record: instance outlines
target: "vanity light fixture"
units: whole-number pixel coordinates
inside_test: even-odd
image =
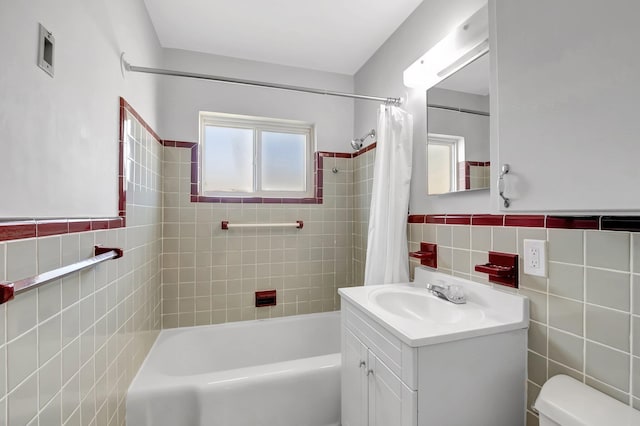
[[[405,86],[414,88],[427,89],[435,85],[466,65],[489,51],[488,26],[488,6],[485,5],[451,32],[404,71],[403,78]]]

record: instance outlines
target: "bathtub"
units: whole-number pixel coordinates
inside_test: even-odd
[[[262,320],[164,330],[159,335],[128,391],[126,402],[126,418],[128,426],[318,426],[340,425],[340,312],[331,312]]]

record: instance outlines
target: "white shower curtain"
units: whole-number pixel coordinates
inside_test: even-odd
[[[412,142],[413,121],[411,115],[398,107],[381,105],[378,116],[378,135],[370,212],[364,285],[409,282],[407,235],[407,222],[412,160]]]

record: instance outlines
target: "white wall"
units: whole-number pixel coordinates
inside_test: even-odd
[[[484,4],[486,0],[430,0],[422,3],[416,10],[367,62],[356,74],[354,83],[356,92],[382,96],[407,96],[408,100],[403,107],[414,115],[414,157],[410,209],[410,213],[455,213],[486,212],[490,210],[489,195],[487,191],[473,192],[433,196],[426,196],[426,97],[424,91],[408,89],[403,85],[402,74],[403,70]],[[356,101],[355,112],[355,134],[365,133],[372,127],[376,127],[376,103],[370,102]]]
[[[207,111],[262,116],[311,122],[316,124],[317,150],[347,152],[353,151],[348,143],[353,137],[353,103],[351,99],[255,87],[244,86],[175,77],[161,77],[160,118],[160,135],[166,139],[197,142],[199,129],[198,120],[198,111]],[[275,83],[347,92],[353,92],[353,76],[316,71],[174,49],[164,49],[164,67],[169,69]]]
[[[33,0],[27,1],[5,0],[0,3],[0,52],[2,56],[0,71],[0,170],[4,171],[0,184],[0,218],[84,217],[117,216],[118,126],[119,109],[118,96],[124,96],[153,126],[156,122],[156,81],[154,77],[129,75],[124,80],[121,74],[119,56],[121,51],[126,51],[128,59],[133,63],[157,64],[160,56],[160,47],[142,0],[69,0],[61,1]],[[37,66],[38,23],[42,23],[55,36],[55,77],[51,78]]]

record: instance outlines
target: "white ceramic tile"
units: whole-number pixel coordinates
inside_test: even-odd
[[[6,280],[5,271],[5,261],[6,247],[6,243],[0,243],[0,280],[4,281]]]
[[[640,233],[632,233],[631,236],[632,241],[631,250],[632,267],[632,271],[636,273],[640,273]]]
[[[625,405],[629,403],[629,394],[621,391],[600,381],[587,376],[585,379],[585,384],[625,404]]]
[[[62,389],[62,417],[65,422],[69,419],[79,406],[80,401],[79,384],[79,376],[77,373]]]
[[[586,268],[586,275],[585,300],[588,302],[612,308],[626,311],[630,311],[630,275],[627,273],[623,273],[605,270],[590,268]]]
[[[583,246],[584,238],[584,231],[580,230],[554,229],[548,229],[549,245],[549,260],[553,261],[580,265],[584,264],[584,250]]]
[[[529,324],[528,335],[528,343],[529,349],[541,355],[546,356],[547,354],[547,327],[543,324],[531,321]]]
[[[62,366],[61,361],[61,354],[59,353],[40,368],[38,376],[39,382],[39,398],[41,407],[48,403],[54,396],[60,392],[62,383],[62,374],[61,370]]]
[[[516,228],[517,230],[518,249],[517,253],[522,257],[524,254],[524,239],[529,239],[547,241],[547,230],[538,228]]]
[[[471,226],[471,250],[487,251],[491,250],[491,227],[483,226]]]
[[[76,303],[62,312],[61,316],[62,326],[62,336],[63,338],[62,345],[65,346],[78,337],[80,332],[79,323],[79,305],[80,304]]]
[[[598,344],[587,341],[586,346],[585,373],[607,384],[615,387],[628,393],[629,389],[630,365],[630,356]]]
[[[583,322],[584,304],[573,300],[552,296],[548,296],[549,310],[549,325],[581,336],[583,335]]]
[[[38,273],[43,273],[61,266],[61,240],[59,236],[51,236],[53,237],[39,238],[37,241],[38,271]]]
[[[622,271],[630,272],[630,234],[626,232],[585,231],[585,247],[586,257],[585,262],[587,266],[611,269]]]
[[[58,426],[62,424],[61,409],[61,395],[59,392],[54,398],[50,400],[48,404],[43,408],[39,416],[39,426]]]
[[[584,340],[567,333],[550,328],[549,331],[549,358],[571,368],[580,371],[582,370],[584,361],[583,357],[584,347],[583,349]]]
[[[38,340],[39,362],[41,366],[61,350],[61,343],[62,339],[61,334],[61,317],[59,313],[38,326]]]
[[[452,227],[452,246],[457,249],[462,249],[469,250],[471,247],[471,227],[464,225],[456,225]]]
[[[528,351],[528,378],[534,383],[541,386],[546,382],[547,378],[547,371],[546,360],[545,358],[530,351]]]
[[[448,247],[452,247],[452,226],[446,225],[439,225],[436,229],[436,241],[439,247],[441,246]]]
[[[632,394],[636,397],[640,397],[640,358],[634,356],[632,362],[633,375],[632,380]]]
[[[56,281],[48,283],[33,292],[37,292],[38,300],[38,321],[43,321],[60,312],[61,306],[61,280],[56,280]]]
[[[493,245],[492,250],[495,251],[509,253],[516,253],[517,251],[516,228],[512,227],[492,227],[492,243]]]
[[[630,322],[630,315],[615,310],[589,305],[585,305],[585,335],[587,339],[596,341],[626,352],[630,352],[630,340],[629,338],[631,325]]]
[[[584,300],[584,273],[585,275],[584,267],[580,266],[553,262],[549,262],[549,292],[553,294],[578,300]]]
[[[22,425],[26,424],[34,418],[38,411],[37,394],[37,375],[33,375],[21,384],[8,396],[8,405],[7,409],[8,413],[8,425]]]
[[[37,274],[37,240],[33,239],[17,240],[6,244],[6,274],[7,280],[12,281],[28,278]]]
[[[525,289],[520,289],[519,293],[529,298],[530,308],[530,315],[533,320],[546,324],[547,322],[547,299],[546,294]]]
[[[12,340],[33,327],[37,324],[37,291],[28,291],[15,297],[11,302],[7,304],[7,339]]]

